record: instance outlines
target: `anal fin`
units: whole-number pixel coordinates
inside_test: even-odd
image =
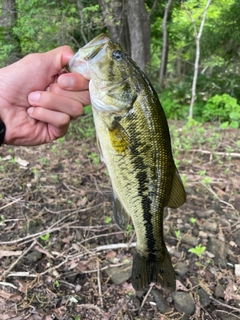
[[[186,195],[184,187],[180,176],[177,170],[177,168],[175,168],[175,174],[174,172],[172,187],[171,192],[167,206],[171,208],[177,208],[184,204],[186,201]]]
[[[129,224],[131,220],[130,216],[128,215],[126,211],[116,194],[115,192],[114,194],[113,204],[113,208],[114,218],[116,223],[121,230],[126,231]]]

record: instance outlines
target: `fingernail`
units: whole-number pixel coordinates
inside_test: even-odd
[[[28,99],[30,103],[33,102],[34,102],[38,101],[40,97],[40,93],[38,92],[33,92],[29,94]]]
[[[67,75],[62,75],[58,78],[58,82],[60,86],[65,88],[69,88],[73,87],[74,83],[74,79],[71,76]]]
[[[30,107],[27,109],[27,113],[30,115],[32,115],[33,111],[34,111],[34,107]]]

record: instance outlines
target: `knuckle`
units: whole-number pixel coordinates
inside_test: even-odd
[[[60,94],[61,93],[61,89],[57,83],[53,83],[49,85],[50,91],[51,92],[56,94]]]
[[[63,116],[62,114],[61,121],[59,123],[59,127],[60,127],[63,132],[64,130],[64,132],[63,136],[65,133],[65,131],[67,131],[70,121],[71,120],[69,116],[65,114]]]

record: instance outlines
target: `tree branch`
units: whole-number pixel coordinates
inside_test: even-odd
[[[160,86],[161,88],[163,84],[164,72],[167,59],[167,43],[168,39],[167,24],[168,13],[169,13],[172,2],[172,0],[168,0],[167,4],[165,9],[164,16],[162,24],[163,34],[163,42],[161,60],[160,70],[159,79]]]
[[[187,9],[185,5],[184,1],[182,1],[182,5],[183,5],[188,15],[189,16],[194,28],[194,33],[196,45],[196,55],[194,69],[194,76],[192,86],[192,95],[191,100],[189,113],[189,117],[192,118],[193,116],[193,110],[194,104],[196,97],[196,88],[198,73],[199,64],[200,54],[200,40],[202,33],[206,17],[207,12],[212,0],[208,0],[208,1],[204,10],[203,15],[203,16],[199,30],[198,34],[196,24],[192,17],[190,13]]]

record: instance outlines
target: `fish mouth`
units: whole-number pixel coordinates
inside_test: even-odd
[[[84,47],[80,48],[78,52],[70,59],[66,67],[66,68],[69,72],[73,72],[76,71],[84,75],[83,73],[86,68],[86,62],[90,61],[91,60],[103,49],[110,40],[105,34],[101,34],[95,38],[84,46]],[[85,64],[85,67],[82,65]]]

